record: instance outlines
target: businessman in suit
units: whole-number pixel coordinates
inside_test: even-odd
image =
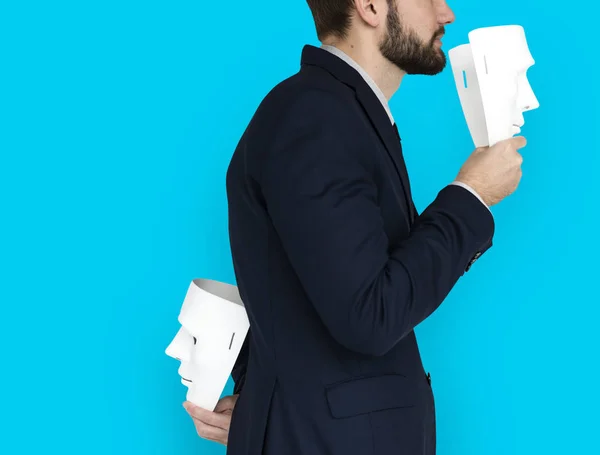
[[[439,40],[455,17],[444,0],[308,0],[322,47],[304,46],[299,72],[277,85],[262,101],[233,154],[226,177],[229,212],[230,241],[236,280],[250,320],[250,331],[232,374],[235,383],[234,396],[224,398],[213,413],[185,404],[201,437],[225,443],[229,455],[376,455],[391,454],[434,455],[436,446],[435,408],[430,376],[422,365],[414,328],[436,310],[462,275],[491,247],[495,224],[490,208],[516,190],[521,177],[521,156],[517,150],[526,144],[522,136],[473,152],[455,177],[419,215],[414,206],[399,133],[387,103],[406,74],[438,74],[447,64]]]

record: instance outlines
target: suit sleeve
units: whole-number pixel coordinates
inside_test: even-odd
[[[436,198],[416,220],[409,236],[392,248],[385,232],[378,200],[378,190],[365,158],[375,151],[358,149],[360,141],[353,139],[354,130],[347,108],[326,92],[305,95],[290,108],[289,115],[293,122],[282,121],[277,129],[278,135],[264,161],[260,180],[268,213],[290,261],[308,297],[332,336],[348,349],[369,355],[383,355],[438,307],[464,272],[469,262],[491,239],[494,230],[493,217],[473,194],[454,184],[441,189]]]

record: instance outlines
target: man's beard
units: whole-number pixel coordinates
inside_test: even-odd
[[[398,14],[395,6],[392,1],[388,11],[387,24],[388,29],[386,35],[380,44],[380,50],[383,56],[408,74],[413,74],[434,75],[439,73],[446,67],[446,56],[434,43],[437,38],[443,35],[445,29],[441,28],[428,43],[423,43],[414,31],[405,29],[400,22]]]

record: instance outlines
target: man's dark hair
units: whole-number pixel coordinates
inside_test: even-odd
[[[350,26],[351,12],[353,8],[354,0],[307,0],[308,5],[312,13],[315,23],[317,36],[321,41],[327,37],[331,36],[335,36],[341,39],[345,39]]]

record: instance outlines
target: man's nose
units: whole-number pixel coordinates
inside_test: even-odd
[[[443,26],[453,23],[455,20],[455,15],[452,10],[448,5],[445,0],[439,0],[438,15],[438,23]]]

